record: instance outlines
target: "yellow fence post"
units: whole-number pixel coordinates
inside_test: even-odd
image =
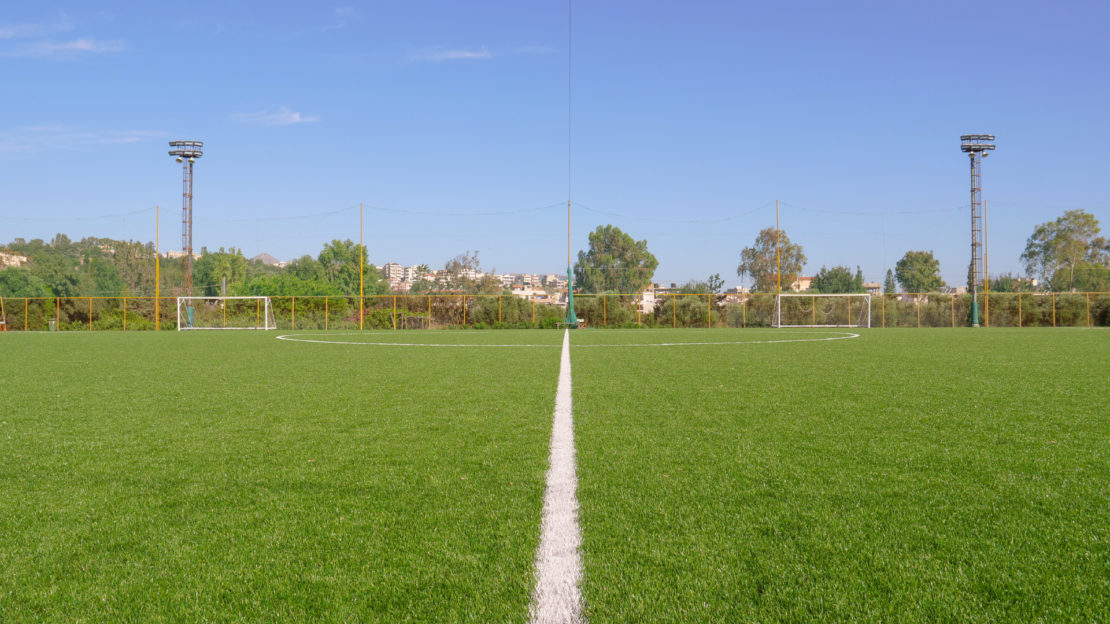
[[[1051,296],[1052,312],[1052,325],[1055,329],[1056,325],[1056,312],[1055,295],[1054,291]]]
[[[392,313],[392,321],[393,329],[396,330],[397,328],[397,296],[393,294],[392,300],[393,298],[392,304],[393,308]]]
[[[989,290],[984,293],[985,305],[984,320],[986,329],[990,327],[990,322],[989,305],[990,299],[989,294]],[[989,289],[989,283],[987,288]]]
[[[127,298],[125,295],[122,299],[123,319],[123,331],[126,331],[127,319]]]
[[[256,330],[261,326],[261,321],[260,317],[261,311],[261,300],[256,298]],[[225,301],[224,310],[225,324],[226,326],[226,303]]]
[[[921,324],[920,305],[921,301],[920,300],[920,295],[916,295],[915,298],[916,298],[917,320],[917,327],[920,328]]]
[[[88,307],[89,313],[89,331],[92,331],[93,321],[93,300],[91,296],[88,299],[89,309]]]
[[[676,295],[672,293],[672,302],[673,324],[673,328],[677,328],[677,310]]]
[[[55,298],[56,310],[55,321],[56,319],[56,327],[59,331],[61,330],[60,309],[60,298]]]

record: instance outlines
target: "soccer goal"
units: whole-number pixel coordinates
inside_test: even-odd
[[[177,297],[177,327],[178,331],[187,330],[252,329],[272,330],[277,328],[271,301],[269,297],[261,296],[246,296],[230,297]]]
[[[777,296],[774,323],[774,327],[870,327],[870,294],[821,294],[785,293]]]

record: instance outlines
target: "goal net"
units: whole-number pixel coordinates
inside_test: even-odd
[[[177,297],[177,327],[179,331],[186,330],[252,329],[270,330],[276,329],[276,323],[270,298],[262,296],[244,296],[240,297]]]
[[[777,296],[774,321],[774,327],[870,327],[870,294],[821,294],[785,293]]]

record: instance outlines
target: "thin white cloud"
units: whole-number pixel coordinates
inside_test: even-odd
[[[442,50],[427,50],[415,53],[409,57],[409,61],[420,62],[438,62],[455,61],[478,60],[488,60],[493,58],[492,54],[484,47],[479,50],[458,49]]]
[[[99,148],[106,145],[132,144],[154,139],[164,138],[169,133],[162,131],[134,130],[114,131],[88,131],[61,125],[41,125],[21,128],[8,131],[0,131],[0,152],[30,152],[54,150],[74,150],[78,151]]]
[[[279,126],[317,122],[321,119],[315,115],[305,115],[299,112],[293,111],[286,107],[281,107],[275,111],[264,110],[251,113],[240,113],[233,116],[241,122],[259,124],[269,126]]]
[[[43,36],[48,34],[67,31],[73,28],[63,14],[57,22],[45,23],[33,23],[10,25],[0,25],[0,40],[27,38]]]
[[[362,17],[355,7],[348,6],[341,6],[334,9],[332,15],[332,22],[321,30],[325,31],[340,30],[345,28],[353,22],[361,21]]]
[[[2,53],[3,56],[14,57],[26,57],[48,59],[67,59],[74,58],[80,55],[116,52],[124,51],[126,47],[122,41],[107,41],[88,38],[81,38],[69,41],[59,42],[44,40],[31,43],[7,52]]]
[[[83,37],[62,41],[58,41],[48,36],[73,30],[73,26],[66,13],[59,13],[56,21],[7,25],[0,25],[0,42],[10,42],[0,48],[0,57],[14,58],[19,57],[59,60],[68,60],[84,55],[116,52],[120,52],[126,49],[124,42],[117,40],[106,40],[89,37]]]

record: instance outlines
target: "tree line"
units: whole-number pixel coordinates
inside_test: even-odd
[[[1037,225],[1021,257],[1028,277],[1003,274],[990,277],[989,290],[999,292],[1042,291],[1065,292],[1110,292],[1110,240],[1100,236],[1099,222],[1093,215],[1081,210],[1072,210],[1053,221]],[[612,225],[598,227],[589,237],[589,250],[580,252],[574,269],[576,288],[588,293],[633,293],[646,289],[659,262],[648,250],[646,240],[637,240]],[[802,245],[795,242],[782,229],[766,228],[759,232],[753,244],[742,249],[736,272],[739,277],[752,279],[752,292],[771,293],[789,290],[808,261]],[[887,293],[903,292],[918,293],[935,292],[943,286],[939,261],[931,250],[910,250],[886,273],[882,288]],[[837,265],[822,267],[814,276],[809,290],[816,293],[866,293],[861,269]],[[692,280],[678,289],[683,292],[719,292],[722,282],[718,273],[703,281]]]
[[[152,296],[155,292],[156,270],[154,244],[90,237],[75,241],[60,233],[50,241],[16,239],[0,248],[0,252],[28,257],[27,265],[0,269],[0,297]],[[202,250],[193,265],[194,295],[349,296],[359,292],[361,267],[362,291],[368,295],[383,294],[390,289],[379,268],[368,264],[366,248],[349,240],[332,240],[315,256],[305,255],[279,267],[246,258],[241,249]],[[1040,291],[1110,292],[1110,240],[1101,236],[1098,219],[1083,210],[1071,210],[1054,220],[1036,226],[1021,257],[1027,276],[999,275],[990,278],[989,289],[997,292]],[[648,288],[659,263],[644,240],[637,240],[612,224],[597,227],[589,236],[587,249],[579,252],[573,269],[575,290],[586,293],[636,293]],[[791,240],[785,231],[767,227],[759,232],[753,244],[742,249],[736,275],[752,279],[752,291],[768,293],[789,289],[808,261],[802,245]],[[449,293],[500,294],[508,292],[498,278],[481,270],[478,253],[467,251],[448,260],[434,278],[416,282],[410,291],[417,294]],[[934,292],[943,285],[939,263],[932,251],[910,250],[886,273],[882,290],[889,292]],[[824,266],[815,274],[810,289],[819,293],[865,293],[862,269],[838,265]],[[160,291],[166,296],[182,295],[183,271],[181,260],[160,260]],[[692,279],[677,289],[685,293],[720,293],[724,281],[717,273],[704,280]]]
[[[184,270],[181,259],[160,258],[156,264],[154,244],[92,237],[74,241],[64,234],[58,234],[50,241],[16,239],[0,249],[4,252],[29,258],[27,265],[0,269],[0,296],[18,297],[153,296],[156,291],[156,272],[163,296],[181,296]],[[359,292],[359,261],[363,262],[363,280],[366,294],[379,294],[388,290],[388,284],[382,279],[380,270],[365,263],[365,250],[349,240],[335,240],[325,245],[316,257],[305,255],[281,267],[246,258],[241,249],[202,250],[193,263],[194,295],[339,295]]]
[[[0,269],[0,297],[76,297],[151,296],[155,294],[156,272],[162,296],[183,296],[184,270],[181,258],[157,258],[153,243],[92,237],[74,241],[64,234],[57,234],[51,241],[17,239],[0,247],[0,252],[24,256],[30,260],[26,265]],[[337,296],[358,294],[360,290],[367,295],[380,295],[389,291],[389,285],[380,268],[367,263],[367,249],[349,240],[331,240],[316,256],[304,255],[281,267],[246,258],[239,248],[209,250],[203,247],[193,263],[194,296]],[[446,261],[434,278],[417,281],[410,291],[415,294],[457,293],[478,294],[499,294],[507,291],[499,279],[482,269],[477,252],[466,251]],[[421,265],[417,273],[430,274],[429,266]]]

